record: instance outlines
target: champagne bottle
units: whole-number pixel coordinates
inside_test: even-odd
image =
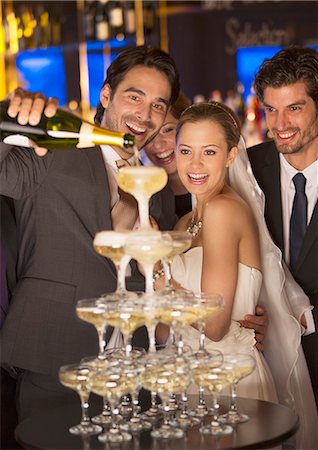
[[[34,126],[30,125],[20,125],[15,118],[11,118],[7,113],[8,102],[3,100],[0,104],[0,140],[3,141],[10,135],[22,135],[34,142],[39,146],[49,149],[81,148],[86,148],[101,144],[112,145],[122,147],[132,147],[135,142],[134,136],[129,134],[108,130],[88,122],[73,114],[64,110],[58,109],[55,115],[51,119],[43,116],[39,124]],[[25,142],[24,146],[31,146]]]

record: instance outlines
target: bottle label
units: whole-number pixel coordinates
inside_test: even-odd
[[[79,148],[93,147],[95,145],[92,141],[92,135],[94,126],[88,123],[82,123],[79,133],[64,131],[60,131],[48,130],[47,133],[50,136],[57,139],[67,139],[78,140],[76,147]]]

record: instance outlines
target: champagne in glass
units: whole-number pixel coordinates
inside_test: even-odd
[[[146,281],[146,293],[151,294],[154,292],[152,276],[153,276],[153,267],[155,263],[170,252],[172,245],[172,239],[168,236],[163,234],[159,231],[150,230],[144,231],[141,230],[130,233],[125,246],[125,252],[144,266]]]
[[[233,424],[237,424],[245,422],[249,420],[249,416],[245,414],[239,412],[237,406],[237,386],[240,380],[250,375],[254,371],[256,363],[254,357],[248,354],[240,353],[227,353],[223,355],[224,366],[232,368],[232,370],[229,370],[229,375],[231,382],[231,400],[230,409],[227,413],[220,416],[219,420],[223,423]]]
[[[79,318],[85,321],[94,325],[96,329],[98,334],[99,344],[99,351],[98,358],[101,360],[105,358],[103,354],[105,349],[105,332],[107,324],[107,309],[110,308],[112,303],[117,303],[110,295],[109,299],[106,295],[106,297],[99,298],[83,299],[78,301],[76,307],[76,312]]]
[[[231,383],[229,374],[229,370],[222,366],[215,367],[215,362],[214,357],[210,358],[206,357],[192,369],[193,377],[195,383],[211,393],[213,401],[213,407],[214,413],[212,422],[208,425],[201,427],[200,432],[203,434],[211,434],[215,436],[222,435],[226,435],[232,433],[233,429],[230,425],[222,425],[219,420],[219,411],[218,394]]]
[[[121,396],[133,392],[138,384],[138,373],[131,367],[116,362],[109,364],[106,370],[96,370],[91,372],[88,379],[88,386],[91,391],[107,399],[111,406],[112,416],[113,417],[111,430],[106,431],[97,438],[102,442],[119,443],[129,441],[132,439],[132,435],[126,431],[122,431],[119,426],[119,403]]]
[[[174,296],[179,293],[190,292],[186,290],[181,288],[177,289],[173,288],[172,284],[172,280],[171,267],[173,259],[175,256],[185,252],[190,248],[192,241],[192,236],[186,231],[171,230],[163,233],[171,237],[172,241],[172,246],[171,250],[162,260],[165,270],[165,288],[159,292],[160,294],[165,296],[170,295]]]
[[[116,299],[131,298],[137,296],[136,295],[126,290],[125,281],[125,274],[127,266],[131,258],[125,254],[124,248],[128,234],[128,230],[115,231],[111,230],[106,230],[96,233],[93,243],[96,252],[107,258],[111,259],[115,266],[117,273],[117,286],[116,291],[111,295]]]
[[[136,329],[145,324],[148,320],[148,313],[144,306],[142,301],[138,298],[139,299],[132,299],[119,302],[108,310],[106,314],[107,323],[115,328],[116,327],[120,329],[123,335],[124,339],[124,345],[126,349],[126,357],[129,358],[131,354],[132,350],[132,339],[133,333]]]
[[[169,398],[172,393],[180,394],[186,390],[190,382],[191,373],[190,366],[183,357],[160,355],[159,351],[158,354],[154,355],[146,361],[146,367],[144,372],[143,372],[141,381],[144,387],[152,392],[156,392],[162,398],[162,406],[164,414],[164,421],[162,426],[152,431],[151,436],[155,438],[164,439],[171,439],[180,438],[184,436],[183,430],[177,427],[172,426],[169,422],[169,415],[170,411],[169,404]]]
[[[124,191],[129,193],[135,197],[138,203],[141,229],[151,229],[149,218],[149,200],[152,195],[162,189],[166,185],[168,178],[166,171],[162,168],[154,166],[124,166],[119,170],[118,177],[118,186]]]
[[[73,426],[69,429],[70,433],[77,435],[91,435],[100,433],[102,430],[101,426],[91,423],[88,413],[90,391],[87,384],[88,377],[91,369],[88,365],[82,363],[80,364],[74,364],[62,366],[59,371],[59,381],[65,386],[76,391],[79,396],[81,401],[82,415],[80,424]]]

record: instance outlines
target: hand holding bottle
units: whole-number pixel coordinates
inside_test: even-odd
[[[29,124],[34,126],[39,124],[40,121],[43,114],[47,117],[53,117],[57,111],[58,101],[56,98],[52,98],[48,99],[39,92],[34,93],[23,90],[20,86],[9,95],[10,104],[9,102],[8,112],[9,117],[16,118],[19,124],[24,125]],[[48,150],[35,144],[33,148],[38,156],[44,156]]]
[[[8,115],[14,118],[16,117],[19,124],[24,125],[28,124],[33,125],[38,125],[43,114],[47,117],[53,117],[57,111],[58,101],[56,98],[50,98],[48,99],[39,92],[34,93],[26,91],[19,87],[9,95],[10,104],[9,102]]]

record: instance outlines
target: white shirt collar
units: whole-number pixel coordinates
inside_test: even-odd
[[[315,161],[310,165],[304,169],[305,170],[300,171],[296,169],[291,165],[288,162],[285,158],[281,152],[279,155],[280,159],[281,169],[281,175],[285,181],[285,185],[289,186],[293,186],[292,179],[296,174],[300,172],[306,177],[308,185],[312,185],[317,187],[318,183],[317,184],[318,176],[318,160]]]
[[[116,166],[116,161],[122,159],[118,153],[111,146],[107,145],[103,145],[99,146],[101,147],[103,158],[106,165],[111,167],[117,171],[118,171],[117,164]],[[135,159],[134,155],[127,159],[130,165],[134,165],[135,163]]]

